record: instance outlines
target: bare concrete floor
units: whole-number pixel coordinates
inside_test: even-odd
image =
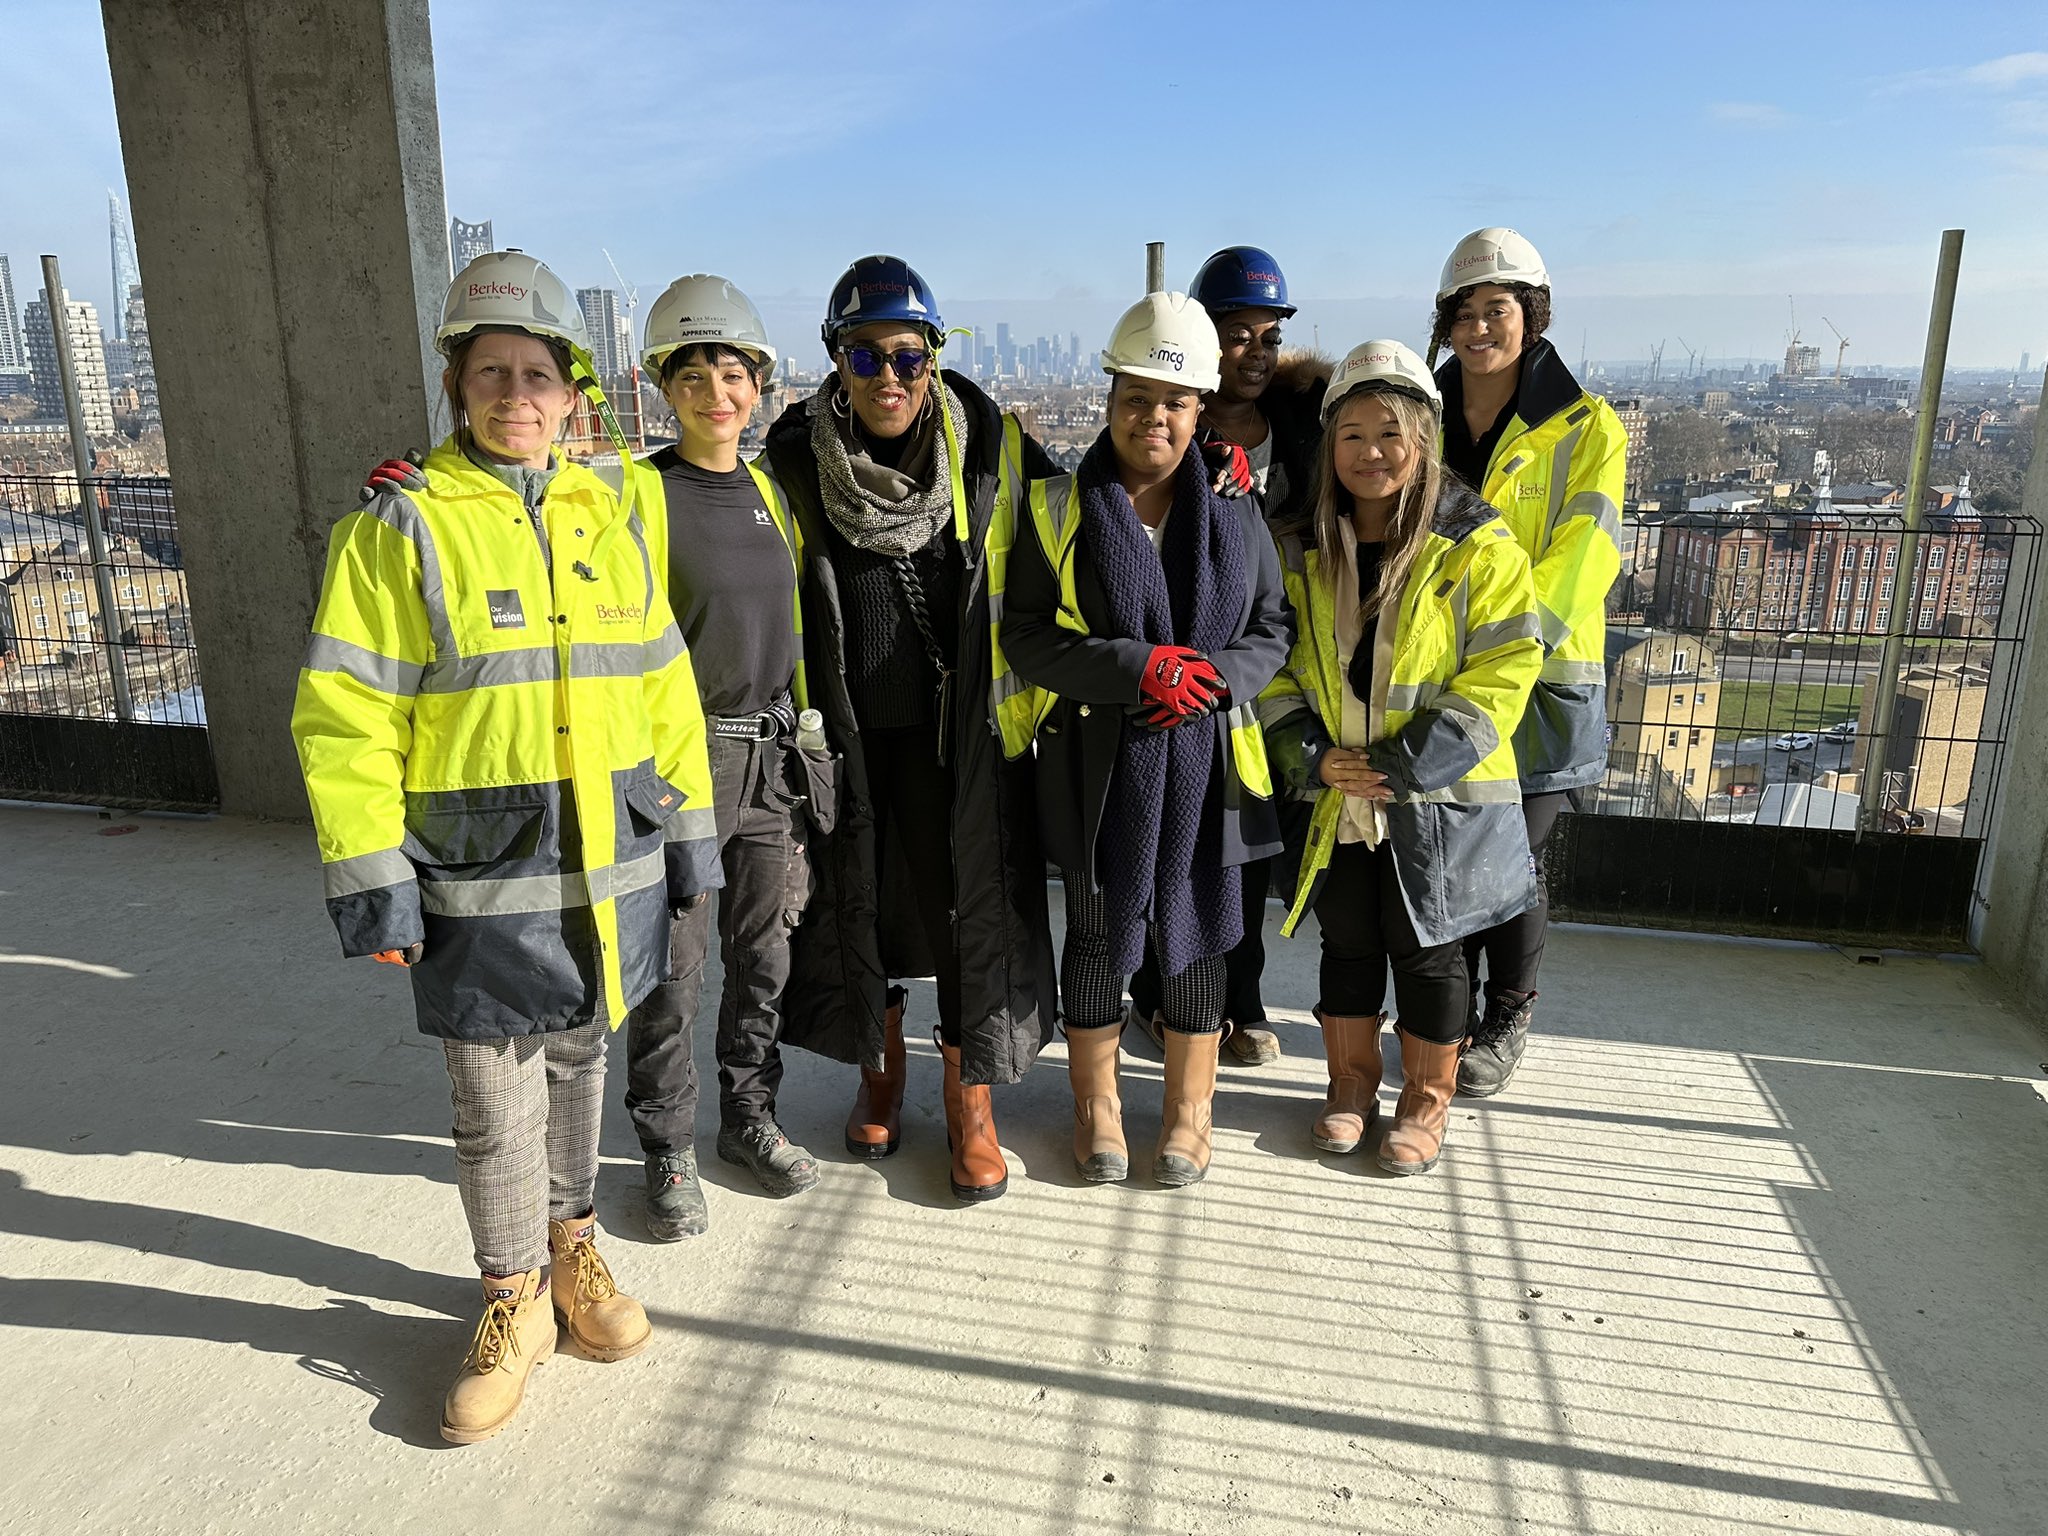
[[[519,1422],[484,1447],[441,1446],[437,1399],[470,1336],[476,1290],[455,1192],[439,1049],[413,1030],[401,975],[336,958],[304,829],[139,819],[124,836],[91,814],[0,808],[0,1396],[0,1529],[9,1532],[1208,1532],[1653,1533],[1954,1531],[2034,1536],[2048,1528],[2048,1238],[2042,1036],[1996,1001],[1973,965],[1582,929],[1554,937],[1533,1055],[1506,1098],[1457,1109],[1445,1162],[1425,1179],[1385,1178],[1366,1158],[1317,1155],[1304,1134],[1320,1089],[1312,940],[1275,943],[1269,986],[1288,1058],[1275,1069],[1224,1072],[1215,1172],[1195,1190],[1077,1185],[1061,1047],[997,1104],[1014,1177],[1007,1199],[963,1209],[948,1196],[934,1051],[916,1046],[906,1149],[889,1163],[859,1166],[839,1148],[849,1072],[796,1055],[783,1091],[784,1124],[827,1163],[819,1190],[778,1204],[710,1159],[711,1234],[667,1249],[639,1237],[637,1153],[612,1085],[600,1206],[614,1270],[657,1320],[655,1348],[615,1366],[559,1356],[540,1369]],[[1133,1144],[1157,1134],[1158,1062],[1138,1053],[1125,1079]]]

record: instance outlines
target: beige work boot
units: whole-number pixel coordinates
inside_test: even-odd
[[[1119,1182],[1128,1176],[1128,1150],[1122,1127],[1117,1077],[1120,1052],[1121,1021],[1104,1027],[1067,1028],[1070,1083],[1075,1105],[1074,1157],[1081,1179],[1091,1183]]]
[[[640,1303],[620,1293],[594,1242],[595,1213],[570,1221],[550,1220],[549,1232],[552,1261],[551,1288],[555,1317],[570,1342],[583,1354],[598,1361],[618,1361],[644,1350],[651,1336],[651,1326]]]
[[[1380,1110],[1377,1095],[1382,1075],[1381,1033],[1385,1015],[1347,1016],[1318,1013],[1328,1067],[1328,1085],[1323,1113],[1312,1125],[1311,1139],[1319,1149],[1340,1154],[1350,1153],[1370,1135]]]
[[[544,1288],[543,1270],[537,1269],[516,1276],[482,1276],[485,1308],[458,1376],[446,1394],[441,1427],[442,1438],[456,1444],[476,1443],[494,1436],[512,1420],[522,1401],[528,1375],[555,1347],[557,1329]]]
[[[1201,1181],[1207,1174],[1211,1155],[1212,1112],[1222,1031],[1188,1034],[1169,1029],[1165,1033],[1165,1083],[1162,1132],[1155,1157],[1154,1178],[1161,1186],[1178,1187]]]
[[[1378,1159],[1381,1167],[1392,1174],[1411,1175],[1426,1173],[1437,1164],[1447,1130],[1449,1105],[1456,1086],[1456,1074],[1462,1041],[1445,1044],[1424,1041],[1401,1029],[1400,1038],[1404,1083],[1396,1104],[1394,1122],[1383,1143]]]

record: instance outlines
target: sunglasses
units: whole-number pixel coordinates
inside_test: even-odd
[[[840,353],[856,377],[866,379],[878,377],[886,364],[900,382],[913,382],[922,377],[932,358],[931,351],[918,348],[906,348],[893,352],[884,352],[865,345],[856,344],[843,347]]]

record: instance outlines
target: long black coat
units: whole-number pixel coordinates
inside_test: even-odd
[[[1056,1015],[1056,982],[1046,900],[1046,865],[1036,823],[1034,758],[1005,761],[991,714],[991,623],[985,541],[997,491],[1002,429],[997,407],[970,381],[948,370],[943,375],[970,417],[963,464],[971,532],[964,555],[950,761],[955,778],[953,826],[956,940],[962,987],[962,1080],[971,1085],[1019,1081],[1051,1035]],[[839,816],[833,834],[812,841],[816,890],[791,943],[792,970],[784,999],[784,1040],[836,1059],[881,1070],[887,978],[933,974],[934,967],[907,891],[880,892],[872,803],[846,672],[844,613],[811,442],[807,401],[790,406],[769,430],[765,457],[804,534],[802,595],[807,678],[811,704],[826,717],[828,740],[839,753]],[[1039,445],[1026,435],[1022,471],[1026,481],[1058,473]],[[896,856],[886,866],[899,873],[905,862]]]
[[[1039,805],[1047,853],[1061,869],[1085,871],[1097,886],[1097,848],[1105,804],[1127,724],[1127,707],[1141,701],[1140,676],[1152,648],[1149,642],[1118,637],[1086,536],[1074,541],[1075,596],[1090,633],[1084,637],[1058,624],[1060,586],[1027,519],[1010,556],[1001,634],[1005,655],[1020,676],[1061,696],[1038,736]],[[1209,657],[1229,687],[1231,704],[1251,705],[1285,663],[1293,642],[1293,616],[1284,594],[1277,549],[1251,496],[1229,504],[1241,521],[1248,576],[1228,646]],[[1239,865],[1280,852],[1282,843],[1275,802],[1241,792],[1225,769],[1231,750],[1227,718],[1219,711],[1197,725],[1176,727],[1211,731],[1215,744],[1211,781],[1223,795],[1221,865]]]

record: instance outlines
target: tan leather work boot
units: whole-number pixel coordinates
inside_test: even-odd
[[[557,1321],[570,1342],[584,1355],[599,1361],[617,1361],[644,1350],[651,1337],[651,1326],[640,1303],[620,1293],[594,1242],[595,1219],[593,1214],[570,1221],[550,1220],[549,1231],[552,1262],[551,1295]]]
[[[1344,1016],[1319,1013],[1329,1077],[1323,1113],[1312,1125],[1311,1139],[1320,1150],[1347,1155],[1369,1136],[1380,1112],[1377,1094],[1383,1072],[1381,1042],[1384,1013],[1370,1016]]]
[[[1458,1060],[1462,1042],[1438,1044],[1422,1040],[1404,1030],[1399,1031],[1405,1085],[1396,1103],[1394,1123],[1386,1137],[1378,1158],[1381,1168],[1393,1173],[1408,1175],[1428,1172],[1438,1162],[1447,1127],[1449,1106],[1455,1089]]]
[[[907,1072],[903,1024],[905,997],[900,988],[891,988],[885,1020],[884,1067],[877,1073],[861,1068],[861,1084],[845,1127],[845,1146],[850,1154],[866,1160],[878,1160],[893,1154],[901,1143],[900,1113]]]
[[[1212,1110],[1222,1031],[1189,1035],[1169,1028],[1165,1033],[1165,1058],[1163,1124],[1154,1164],[1154,1179],[1163,1186],[1178,1187],[1201,1181],[1207,1174],[1211,1155]]]
[[[1117,1078],[1120,1050],[1121,1022],[1101,1027],[1067,1028],[1070,1083],[1075,1107],[1074,1158],[1082,1180],[1092,1183],[1116,1182],[1128,1177],[1128,1149],[1122,1128]]]
[[[986,1086],[967,1086],[961,1082],[961,1048],[945,1044],[935,1030],[934,1037],[944,1060],[942,1091],[951,1157],[950,1187],[958,1200],[982,1203],[1002,1196],[1007,1190],[1007,1170],[993,1122],[991,1089]]]
[[[482,1276],[485,1308],[459,1374],[445,1396],[441,1430],[444,1439],[457,1444],[474,1444],[494,1436],[510,1422],[520,1407],[529,1374],[555,1347],[557,1329],[544,1288],[543,1270],[535,1269],[515,1276]]]

